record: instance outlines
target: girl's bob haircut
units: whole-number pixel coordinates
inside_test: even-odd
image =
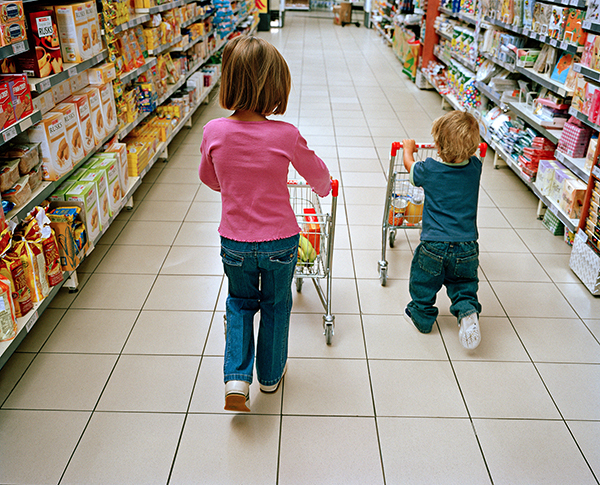
[[[230,40],[224,48],[222,62],[222,77],[219,95],[219,102],[222,108],[234,111],[238,110],[255,112],[265,116],[273,114],[283,115],[287,108],[288,99],[291,88],[291,76],[288,65],[283,57],[275,47],[266,41],[260,38],[243,35]]]
[[[479,146],[480,141],[479,126],[477,121],[474,116],[469,113],[456,110],[436,119],[433,123],[431,133],[436,144],[442,161],[449,163],[459,163],[468,159],[475,154]]]

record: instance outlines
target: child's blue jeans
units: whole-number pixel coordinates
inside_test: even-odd
[[[260,310],[260,323],[256,348],[256,359],[257,379],[264,385],[275,385],[281,378],[287,359],[289,325],[292,306],[292,294],[291,287],[297,259],[299,235],[283,239],[263,242],[240,242],[221,237],[221,255],[228,281],[229,292],[226,302],[227,327],[224,366],[224,381],[240,380],[252,383],[255,350],[253,322],[254,315]]]
[[[473,313],[481,313],[481,306],[477,298],[478,284],[479,247],[477,241],[456,243],[446,242],[432,242],[422,241],[415,251],[411,266],[409,289],[412,300],[407,306],[414,323],[423,334],[430,332],[439,312],[435,306],[436,296],[442,285],[446,286],[447,293],[452,303],[450,309],[451,313],[459,320]]]

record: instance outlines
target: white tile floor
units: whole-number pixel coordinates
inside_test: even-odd
[[[285,29],[259,35],[273,42],[287,58],[295,78],[287,120],[297,124],[342,184],[335,248],[333,301],[337,327],[332,346],[327,347],[321,334],[322,307],[311,284],[296,297],[291,329],[289,372],[276,395],[263,395],[252,385],[252,415],[224,413],[222,377],[224,282],[218,247],[219,198],[197,180],[202,124],[225,113],[213,102],[198,115],[193,128],[180,134],[170,149],[172,159],[155,167],[136,194],[136,210],[122,214],[80,270],[81,288],[78,294],[60,293],[0,374],[0,483],[13,484],[341,484],[590,484],[600,479],[600,299],[593,299],[568,268],[569,248],[535,219],[536,199],[508,169],[494,170],[489,159],[485,165],[480,203],[481,287],[483,342],[476,351],[467,352],[458,344],[456,323],[449,313],[447,296],[439,295],[441,315],[431,335],[420,335],[400,317],[408,298],[408,269],[418,233],[400,233],[394,250],[389,250],[390,280],[381,288],[376,270],[381,250],[381,222],[388,152],[391,142],[407,136],[428,141],[431,121],[442,113],[438,94],[418,90],[402,73],[397,59],[372,30],[334,27],[329,17],[287,12]]]

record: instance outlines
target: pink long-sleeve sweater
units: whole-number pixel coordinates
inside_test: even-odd
[[[219,234],[229,239],[245,242],[262,242],[290,237],[301,232],[290,204],[287,186],[289,163],[293,166],[319,196],[324,197],[330,193],[330,174],[324,162],[310,149],[296,127],[286,122],[269,120],[261,121],[239,121],[221,117],[205,124],[201,147],[200,180],[210,188],[221,193],[222,213]]]

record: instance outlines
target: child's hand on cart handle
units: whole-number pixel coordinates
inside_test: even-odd
[[[405,169],[410,172],[411,167],[415,162],[414,158],[414,154],[418,151],[415,140],[413,139],[405,139],[402,141],[403,153],[403,160]]]

